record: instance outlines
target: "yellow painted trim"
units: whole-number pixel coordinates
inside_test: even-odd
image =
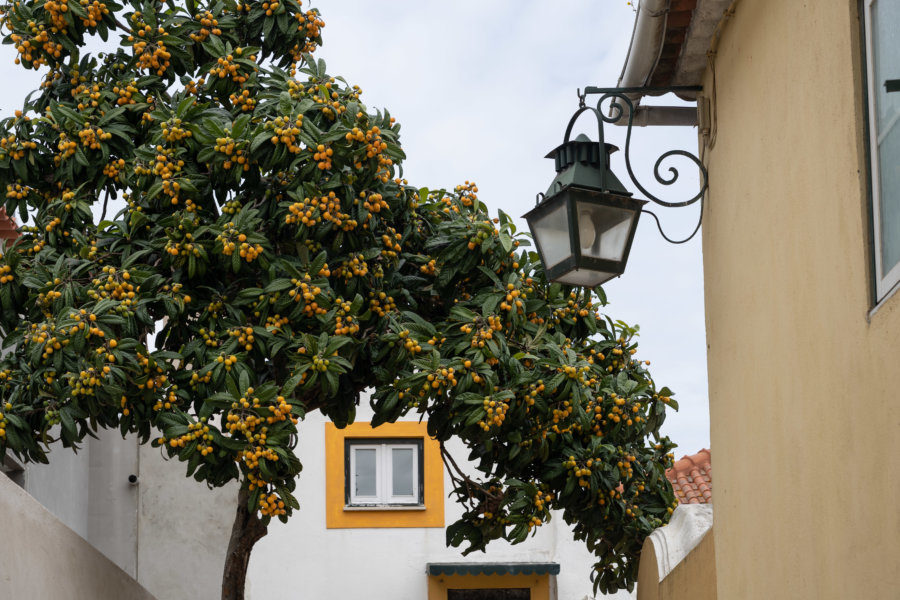
[[[444,527],[444,484],[443,465],[438,442],[428,436],[426,423],[410,422],[386,423],[374,429],[367,421],[350,425],[340,430],[331,423],[325,423],[326,483],[326,528],[389,528],[412,527]],[[344,438],[420,438],[424,440],[423,456],[424,478],[423,487],[425,508],[417,507],[404,510],[398,507],[382,510],[345,510]]]
[[[446,575],[428,576],[428,600],[447,600],[448,589],[482,589],[505,588],[530,588],[532,600],[550,600],[550,577],[547,573],[542,575]]]

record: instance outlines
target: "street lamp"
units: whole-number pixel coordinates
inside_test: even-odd
[[[595,287],[623,273],[644,201],[633,199],[609,169],[609,154],[617,150],[615,146],[592,141],[583,134],[569,142],[572,119],[563,144],[549,153],[546,158],[554,158],[557,175],[539,204],[524,216],[533,235],[549,280],[571,285]]]
[[[584,96],[579,94],[580,106],[569,122],[562,144],[546,156],[555,160],[556,177],[544,194],[539,194],[537,206],[524,215],[535,240],[548,280],[575,286],[596,287],[624,272],[641,211],[650,214],[659,222],[655,215],[642,207],[649,201],[634,199],[610,169],[610,154],[619,148],[604,141],[603,122],[613,123],[622,118],[625,111],[619,100],[628,106],[629,119],[625,158],[629,175],[637,187],[653,201],[664,206],[685,206],[699,200],[706,188],[706,172],[696,157],[680,150],[667,152],[656,162],[655,173],[658,182],[668,186],[678,178],[678,171],[670,167],[671,177],[667,179],[659,175],[660,162],[671,155],[687,156],[700,167],[703,185],[699,193],[686,202],[673,203],[662,201],[645,190],[635,179],[631,168],[629,154],[633,107],[624,90],[602,90],[591,88],[585,93],[604,93],[596,108],[584,106]],[[599,141],[592,141],[583,134],[570,141],[573,126],[578,117],[588,110],[597,116]],[[616,98],[610,107],[612,116],[605,117],[598,109],[605,99]],[[694,236],[678,241],[671,240],[659,229],[664,238],[673,243],[682,243]]]

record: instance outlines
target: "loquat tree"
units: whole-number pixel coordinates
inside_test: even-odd
[[[602,315],[603,291],[549,284],[535,254],[505,214],[492,219],[470,183],[449,192],[417,189],[402,179],[399,126],[388,113],[366,109],[358,88],[327,74],[324,61],[312,59],[324,21],[294,0],[77,0],[19,0],[0,6],[0,27],[23,68],[46,71],[42,84],[0,128],[0,182],[7,212],[21,220],[20,237],[0,256],[0,333],[7,351],[0,363],[0,453],[45,463],[51,442],[72,448],[100,428],[119,428],[187,463],[187,474],[213,487],[239,480],[240,495],[223,577],[223,599],[242,598],[248,556],[274,516],[284,522],[299,505],[293,494],[302,463],[294,453],[300,420],[317,409],[340,427],[352,422],[362,394],[369,394],[376,424],[417,415],[441,444],[454,437],[464,443],[479,474],[470,474],[444,453],[464,515],[447,529],[447,543],[481,551],[493,538],[521,542],[556,511],[597,556],[594,586],[603,592],[633,587],[642,539],[668,519],[676,500],[663,472],[671,463],[672,442],[658,433],[672,392],[657,387],[635,354],[634,329]],[[121,41],[95,53],[89,45],[114,35]],[[106,215],[111,199],[125,200],[121,212]]]

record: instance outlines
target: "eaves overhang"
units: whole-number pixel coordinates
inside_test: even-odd
[[[558,575],[560,571],[560,565],[556,563],[519,562],[478,563],[458,562],[452,563],[427,563],[426,568],[426,573],[431,576],[467,575],[471,576],[484,575]]]
[[[733,0],[639,0],[634,29],[627,56],[617,86],[626,88],[641,87],[661,89],[700,85],[707,65],[707,56],[717,28]],[[676,94],[684,100],[696,101],[697,91],[681,91]],[[629,94],[636,106],[643,95],[660,94],[665,92],[649,92],[641,94]]]

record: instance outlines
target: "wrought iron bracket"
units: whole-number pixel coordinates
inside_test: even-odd
[[[635,176],[630,157],[630,146],[635,108],[629,94],[640,94],[674,92],[697,92],[703,89],[699,86],[683,86],[663,88],[647,87],[603,88],[590,86],[585,88],[584,92],[578,90],[579,107],[571,119],[567,128],[567,138],[576,120],[584,111],[594,112],[599,122],[600,143],[602,148],[605,141],[603,124],[616,124],[627,118],[627,126],[624,154],[625,165],[630,179],[637,189],[649,200],[661,206],[671,208],[688,206],[702,199],[708,187],[708,172],[698,157],[694,154],[684,150],[670,150],[659,156],[654,165],[653,174],[658,183],[665,186],[673,185],[679,179],[679,171],[673,166],[668,167],[668,176],[661,173],[662,163],[671,157],[682,157],[695,164],[700,174],[700,189],[694,196],[682,201],[666,201],[651,193]],[[656,215],[646,210],[642,211],[653,216],[663,238],[672,243],[683,243],[693,238],[699,229],[702,221],[702,201],[701,211],[697,226],[691,235],[682,240],[673,240],[666,236]],[[587,106],[586,98],[590,95],[601,95],[595,107]],[[608,116],[604,114],[603,105],[608,101]]]

